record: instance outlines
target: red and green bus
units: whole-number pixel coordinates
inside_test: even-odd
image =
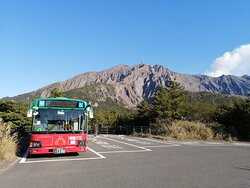
[[[32,124],[30,140],[30,154],[59,154],[77,152],[85,152],[87,148],[88,118],[93,118],[92,106],[85,101],[76,99],[64,98],[38,98],[31,103],[27,115],[28,117],[32,117]]]

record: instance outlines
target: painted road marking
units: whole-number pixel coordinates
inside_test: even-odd
[[[27,157],[29,152],[30,148],[28,147],[24,155],[21,159],[19,163],[25,163]]]
[[[154,142],[157,143],[167,144],[167,142],[157,140],[146,138],[139,138],[141,139]],[[168,143],[170,143],[169,141]]]
[[[143,141],[139,141],[138,139],[131,138],[127,138],[121,137],[121,139],[127,141],[131,142],[135,142],[137,144],[150,145],[151,143]]]
[[[95,138],[94,137],[91,141],[94,143],[95,143],[105,148],[112,149],[121,149],[122,147],[121,146],[113,145],[110,144],[106,142],[100,141]]]
[[[137,137],[133,137],[134,138],[141,139],[158,143],[167,144],[175,145],[182,146],[180,145],[195,146],[207,146],[216,147],[214,146],[223,147],[231,147],[235,146],[250,147],[250,144],[248,143],[235,143],[217,142],[208,142],[190,141],[163,141],[147,138]],[[121,139],[121,137],[125,137],[125,135],[109,135],[109,137],[112,137]],[[149,146],[144,146],[147,148],[149,148]],[[132,137],[133,136],[126,136],[128,137]]]
[[[158,143],[160,143],[166,145],[167,144],[168,145],[181,146],[180,144],[169,141],[162,141],[148,138],[138,138],[141,139],[153,142]]]
[[[119,153],[131,153],[144,152],[153,151],[151,150],[124,150],[120,151],[108,151],[100,152],[98,153],[104,154]]]
[[[140,142],[139,140],[133,139],[129,139],[125,138],[125,140],[123,137],[123,140],[132,141],[132,142],[134,141],[139,144],[144,144],[146,143],[148,146],[144,146],[145,148],[156,147],[166,147],[177,146],[181,146],[180,144],[169,142],[160,141],[152,139],[147,138],[133,137],[134,138],[140,139],[148,141],[150,141],[150,142]],[[154,143],[149,143],[152,142],[164,144],[164,145],[149,146],[151,144],[152,144]],[[121,135],[120,137],[119,135],[120,139],[122,139]]]
[[[120,141],[113,139],[105,137],[101,137],[104,139],[110,140],[116,142],[128,145],[134,147],[140,148],[142,150],[132,150],[116,151],[108,151],[98,152],[103,154],[118,153],[131,153],[151,151],[153,150],[147,148],[167,147],[171,147],[182,146],[178,144],[166,144],[166,142],[164,142],[164,145],[149,146],[149,145],[142,147],[143,146],[138,146],[133,144],[122,141]],[[135,139],[124,139],[122,140],[135,141],[137,143],[143,143]],[[150,139],[146,139],[149,141],[151,141]],[[158,141],[156,141],[154,142],[158,143]],[[149,144],[152,144],[148,142],[146,142]],[[116,136],[115,138],[117,138]],[[152,140],[153,141],[155,140]]]
[[[106,157],[92,149],[88,147],[88,151],[89,150],[98,156],[99,157],[83,158],[63,159],[56,159],[42,160],[30,161],[26,161],[27,155],[28,157],[29,147],[27,150],[24,156],[20,161],[20,163],[36,163],[49,162],[53,162],[68,161],[76,161],[91,160],[103,159],[106,158]]]
[[[151,150],[141,146],[139,146],[125,142],[120,141],[113,139],[105,137],[102,138],[104,139],[111,140],[112,141],[127,145],[138,148],[144,150],[149,151],[153,151]]]
[[[150,150],[126,150],[124,151],[110,151],[98,152],[102,154],[118,153],[133,153],[142,152],[146,152]],[[173,147],[182,146],[177,144],[172,144],[170,145],[166,145],[150,146],[145,146],[145,148],[162,148],[169,147]],[[152,151],[151,149],[150,151]]]
[[[147,148],[157,148],[160,147],[158,148],[163,147],[173,147],[182,146],[178,144],[172,144],[170,145],[165,145],[151,146],[144,146]]]
[[[2,169],[0,169],[0,174],[3,173],[9,169],[16,164],[19,159],[18,157],[16,160],[11,163],[11,164],[6,167]]]
[[[101,159],[107,158],[96,151],[88,147],[88,150],[92,151],[93,153],[97,155],[101,158],[103,158]]]

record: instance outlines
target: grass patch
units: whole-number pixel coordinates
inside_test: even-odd
[[[17,149],[17,138],[15,134],[13,136],[11,133],[11,125],[9,124],[4,123],[0,122],[0,160],[9,160],[13,159],[16,155]]]

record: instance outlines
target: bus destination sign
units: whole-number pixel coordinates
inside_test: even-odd
[[[84,107],[84,103],[82,102],[75,101],[59,100],[48,100],[44,101],[39,101],[39,106],[42,107],[54,107],[69,108],[82,108]]]

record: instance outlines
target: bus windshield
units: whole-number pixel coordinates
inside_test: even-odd
[[[73,110],[64,110],[44,109],[38,109],[33,115],[33,121],[32,132],[78,132],[84,130],[85,126],[85,115],[83,111]]]

